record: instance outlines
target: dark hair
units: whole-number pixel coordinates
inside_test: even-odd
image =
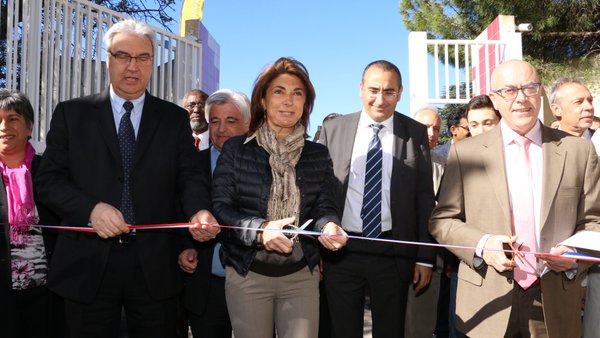
[[[451,134],[450,127],[455,127],[460,125],[460,120],[467,117],[466,116],[464,108],[464,105],[460,104],[452,104],[447,106],[446,121],[447,130],[449,134]]]
[[[501,119],[502,117],[498,110],[496,110],[491,100],[488,95],[479,95],[474,97],[468,102],[465,115],[466,116],[468,117],[469,110],[470,111],[474,109],[482,109],[487,108],[492,109],[498,118]]]
[[[313,108],[314,102],[316,96],[314,88],[309,78],[308,72],[306,68],[301,62],[290,57],[281,57],[274,63],[266,68],[258,77],[255,81],[251,99],[251,117],[248,135],[253,135],[256,130],[266,122],[266,114],[261,101],[266,95],[267,90],[272,81],[279,76],[285,74],[296,76],[304,85],[306,98],[303,109],[303,113],[300,119],[300,123],[308,130],[309,118]]]
[[[6,89],[0,89],[0,109],[5,111],[9,110],[13,110],[20,115],[24,117],[26,122],[28,126],[32,126],[34,122],[34,113],[33,108],[27,96],[19,92],[12,92]]]
[[[370,63],[366,66],[362,74],[361,82],[365,80],[364,79],[366,73],[370,68],[375,67],[381,68],[384,71],[389,71],[393,72],[397,75],[398,79],[399,89],[403,89],[402,82],[402,77],[400,72],[398,68],[392,63],[386,60],[378,60]]]

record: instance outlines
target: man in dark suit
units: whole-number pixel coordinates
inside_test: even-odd
[[[427,132],[425,126],[394,111],[402,92],[401,76],[397,67],[387,61],[374,61],[365,68],[360,85],[360,93],[363,103],[363,110],[358,113],[339,117],[325,123],[322,129],[320,142],[329,148],[340,193],[336,201],[343,212],[342,225],[349,234],[360,236],[430,242],[427,224],[434,202]],[[396,245],[365,240],[349,240],[345,249],[331,254],[325,259],[324,274],[331,315],[334,337],[354,338],[363,337],[363,318],[365,290],[369,289],[373,322],[373,337],[403,337],[407,295],[410,283],[415,283],[417,291],[429,284],[435,254],[433,249],[426,247]]]
[[[232,329],[227,309],[224,286],[225,280],[223,267],[220,260],[219,255],[221,245],[215,239],[207,242],[200,243],[196,242],[179,254],[179,264],[182,270],[189,274],[184,291],[184,304],[187,311],[193,337],[212,338],[227,338],[232,336]],[[226,89],[222,89],[209,96],[206,102],[206,119],[209,125],[209,133],[211,141],[211,147],[199,153],[206,175],[210,181],[223,145],[231,137],[244,134],[248,131],[250,119],[250,103],[245,94]]]
[[[146,90],[153,64],[155,32],[148,25],[132,20],[126,20],[113,25],[104,36],[107,53],[107,64],[111,87],[99,94],[59,103],[54,111],[45,154],[36,179],[40,199],[59,216],[64,226],[89,226],[96,231],[91,233],[67,231],[60,233],[51,265],[48,286],[64,298],[69,337],[117,337],[122,308],[126,313],[130,337],[174,337],[177,296],[183,285],[177,262],[183,236],[172,230],[148,230],[130,231],[127,225],[167,223],[186,220],[195,223],[194,237],[199,241],[216,237],[219,228],[205,224],[217,223],[209,211],[209,197],[205,192],[207,184],[194,149],[187,113],[180,107],[152,96]],[[186,219],[178,218],[177,204],[182,206]]]

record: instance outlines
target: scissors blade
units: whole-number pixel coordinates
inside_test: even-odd
[[[297,229],[299,230],[304,230],[308,225],[312,223],[313,219],[310,219],[306,221],[302,226]]]

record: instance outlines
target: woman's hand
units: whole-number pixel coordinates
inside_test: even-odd
[[[333,251],[336,251],[345,246],[348,238],[346,232],[339,226],[332,222],[328,222],[324,227],[322,231],[323,235],[318,237],[319,242],[326,248]]]
[[[275,231],[268,231],[268,229],[282,229],[286,225],[293,223],[295,219],[294,217],[287,218],[273,221],[268,221],[263,224],[262,228],[265,229],[262,233],[259,233],[259,237],[260,243],[264,246],[267,251],[273,251],[284,254],[290,254],[293,248],[293,243],[283,232]]]

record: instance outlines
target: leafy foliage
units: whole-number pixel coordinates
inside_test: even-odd
[[[119,12],[124,13],[138,20],[150,23],[154,22],[158,24],[168,31],[171,31],[169,24],[173,22],[174,18],[170,16],[170,12],[174,11],[174,5],[176,4],[176,0],[154,0],[150,1],[146,0],[89,0],[95,3],[116,11]]]
[[[431,37],[439,39],[474,39],[497,15],[514,15],[517,23],[531,22],[534,28],[532,32],[523,34],[523,52],[534,59],[546,62],[558,62],[575,58],[585,59],[591,55],[600,54],[600,0],[557,0],[549,1],[495,0],[401,0],[400,11],[407,29],[415,31],[427,31]]]

